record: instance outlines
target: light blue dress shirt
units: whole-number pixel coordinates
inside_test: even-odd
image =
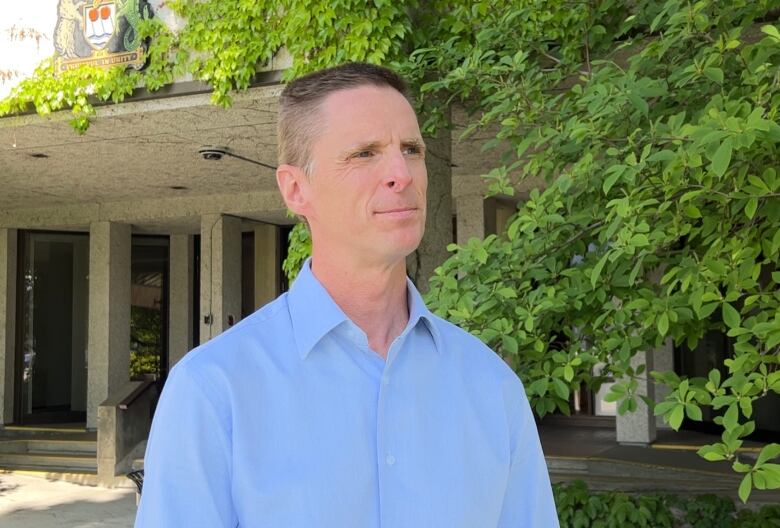
[[[410,281],[408,287],[410,322],[389,348],[386,361],[369,348],[365,333],[350,321],[312,274],[307,261],[291,290],[230,329],[189,353],[171,371],[156,411],[145,458],[145,480],[135,528],[201,527],[284,528],[555,528],[558,524],[550,483],[535,424],[521,382],[500,358],[475,337],[430,313]]]

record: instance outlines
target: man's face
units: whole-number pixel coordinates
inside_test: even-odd
[[[301,184],[304,205],[298,213],[304,215],[309,222],[316,251],[335,252],[355,263],[370,264],[393,264],[416,249],[422,237],[425,223],[427,178],[424,145],[415,114],[407,100],[394,89],[369,85],[335,92],[324,99],[319,112],[325,131],[312,142],[313,171],[310,179],[302,179]]]

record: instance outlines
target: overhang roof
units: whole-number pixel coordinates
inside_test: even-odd
[[[45,118],[35,115],[0,118],[0,211],[11,212],[15,210],[158,199],[276,191],[274,170],[227,156],[219,161],[206,161],[197,152],[204,145],[223,146],[238,155],[272,165],[276,163],[276,131],[277,99],[282,86],[273,84],[253,88],[235,95],[232,107],[226,109],[211,104],[208,92],[129,102],[99,107],[93,123],[84,135],[78,135],[68,123],[71,117],[69,112],[58,112]]]

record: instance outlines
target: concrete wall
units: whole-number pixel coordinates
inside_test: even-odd
[[[0,229],[0,425],[13,423],[14,386],[16,315],[17,244],[17,231],[13,229]]]
[[[115,391],[120,389],[129,379],[131,264],[131,225],[108,222],[94,222],[90,227],[89,331],[88,354],[87,428],[93,429],[97,427],[97,407]]]
[[[618,443],[629,445],[648,445],[656,441],[656,422],[655,417],[645,402],[639,399],[637,408],[635,412],[616,416],[616,434]],[[635,369],[642,364],[646,364],[645,379],[639,385],[637,391],[638,395],[646,396],[653,400],[655,386],[648,373],[654,369],[653,358],[653,350],[648,351],[638,353],[631,359],[631,366]]]
[[[170,251],[169,306],[169,369],[175,365],[193,346],[193,320],[191,315],[193,307],[193,241],[190,235],[171,235],[170,240]]]
[[[254,227],[254,308],[258,309],[274,299],[278,296],[281,277],[279,262],[281,251],[279,240],[279,227],[271,224],[264,224]]]
[[[264,220],[282,221],[286,219],[285,206],[277,190],[227,194],[214,194],[203,196],[187,196],[176,198],[150,198],[143,200],[120,201],[102,204],[88,203],[25,209],[0,210],[0,228],[5,227],[19,229],[47,229],[86,230],[94,222],[104,222],[131,223],[138,232],[142,232],[148,225],[149,232],[174,232],[194,234],[199,232],[201,216],[212,214],[232,214]]]
[[[73,241],[73,274],[72,278],[73,286],[72,313],[71,376],[71,410],[85,412],[87,407],[86,394],[87,379],[86,360],[88,342],[89,302],[89,289],[88,285],[89,273],[89,240],[85,237]]]
[[[215,214],[201,216],[201,240],[200,299],[201,313],[200,342],[203,343],[230,327],[229,320],[232,316],[234,324],[241,318],[241,282],[240,278],[241,252],[241,220],[235,217]],[[203,318],[210,316],[209,323]]]

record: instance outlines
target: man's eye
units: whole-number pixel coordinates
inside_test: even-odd
[[[360,151],[353,154],[351,157],[356,158],[368,158],[373,156],[374,155],[373,151],[367,150],[363,150],[365,151]]]
[[[403,149],[403,153],[406,155],[418,155],[422,153],[422,148],[418,146],[411,145],[404,148]]]

